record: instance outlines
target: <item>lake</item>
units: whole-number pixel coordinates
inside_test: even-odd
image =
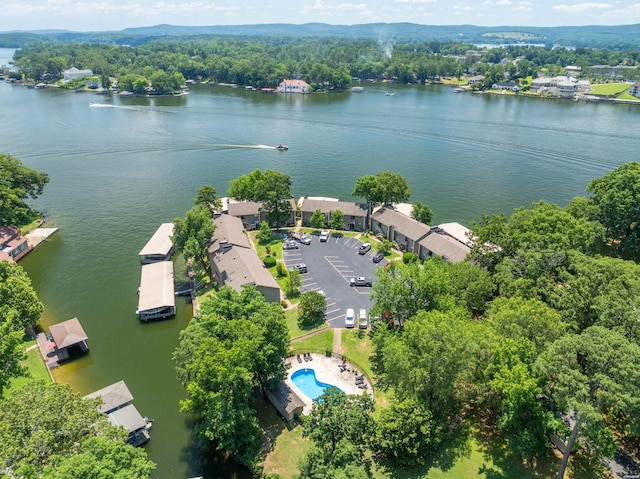
[[[43,327],[77,316],[88,333],[91,353],[54,371],[57,380],[69,384],[83,395],[124,378],[141,413],[155,419],[147,452],[158,467],[154,477],[179,479],[203,473],[189,418],[179,411],[179,402],[186,394],[176,379],[171,355],[178,343],[178,334],[190,320],[191,306],[180,298],[175,319],[146,324],[135,317],[140,270],[137,253],[161,223],[171,221],[190,208],[197,188],[208,183],[225,195],[230,180],[257,168],[278,170],[292,176],[294,195],[334,196],[348,201],[357,177],[388,169],[405,175],[413,192],[411,199],[429,204],[438,223],[456,221],[466,224],[486,213],[506,213],[540,199],[565,205],[573,196],[583,194],[586,183],[625,162],[639,159],[640,131],[637,127],[640,110],[636,106],[452,93],[450,87],[365,84],[362,94],[269,95],[224,87],[193,86],[188,96],[159,98],[124,98],[51,89],[37,90],[0,83],[0,152],[17,156],[28,166],[51,175],[44,194],[33,203],[60,232],[21,262],[45,306]],[[204,472],[206,477],[249,477],[244,470],[217,461]],[[284,153],[267,147],[281,143],[290,146]],[[176,258],[176,276],[181,276],[183,262]],[[0,64],[11,55],[0,49]]]

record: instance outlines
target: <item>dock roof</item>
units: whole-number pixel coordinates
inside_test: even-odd
[[[427,249],[433,253],[445,259],[450,262],[455,263],[464,261],[471,250],[468,246],[461,243],[455,239],[448,236],[433,232],[425,238],[419,241],[419,245]]]
[[[100,398],[103,400],[103,404],[99,408],[100,413],[108,413],[125,405],[134,400],[134,398],[123,380],[122,380],[84,396],[84,399],[89,399]]]
[[[162,223],[160,226],[139,253],[140,256],[155,255],[168,255],[173,245],[171,239],[174,227],[173,223]]]
[[[66,321],[50,326],[50,332],[58,349],[63,349],[87,340],[88,338],[79,321],[78,318],[73,318]]]
[[[132,432],[136,431],[145,427],[147,422],[132,403],[122,408],[108,414],[109,419],[113,425],[124,427],[127,431]]]
[[[138,311],[141,312],[158,308],[171,306],[175,306],[174,279],[173,263],[170,261],[162,261],[160,262],[142,265],[141,272],[141,279],[139,292]]]

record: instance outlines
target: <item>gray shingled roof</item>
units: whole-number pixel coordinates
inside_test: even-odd
[[[141,312],[167,306],[175,306],[174,279],[173,263],[169,260],[160,262],[142,265],[141,272],[141,279],[139,292],[138,311]]]
[[[50,332],[58,349],[62,349],[82,342],[87,340],[88,338],[77,317],[51,326],[50,327]]]
[[[348,202],[325,200],[307,198],[303,198],[300,207],[301,212],[313,212],[317,209],[320,209],[322,213],[327,214],[333,212],[331,211],[339,210],[346,216],[357,216],[362,217],[367,215],[367,205],[353,202]]]
[[[104,404],[99,407],[99,411],[102,413],[107,413],[124,405],[130,402],[134,399],[131,393],[123,380],[119,381],[119,382],[112,384],[85,396],[84,399],[102,398]]]
[[[240,216],[259,215],[262,204],[260,203],[249,201],[244,201],[242,202],[229,202],[227,209],[227,213],[232,216],[238,217]]]
[[[448,236],[436,233],[432,233],[420,241],[419,244],[435,254],[444,258],[453,263],[463,261],[470,252],[471,248]]]
[[[251,247],[250,242],[244,231],[244,226],[241,219],[233,216],[223,214],[213,220],[215,228],[212,238],[212,242],[209,248],[209,252],[212,253],[217,252],[220,248],[220,243],[225,241],[234,246],[249,248]]]
[[[217,268],[222,274],[225,285],[228,285],[241,292],[243,286],[249,284],[254,284],[260,286],[275,288],[279,288],[278,284],[252,249],[243,248],[234,246],[225,252],[218,253],[213,259]]]
[[[430,227],[427,225],[394,210],[389,208],[384,207],[379,209],[372,214],[372,219],[386,226],[393,226],[397,232],[414,241],[417,241],[426,235],[430,232]]]
[[[271,391],[272,394],[288,413],[294,413],[298,408],[301,412],[305,405],[298,395],[288,387],[284,381],[279,381]]]
[[[136,431],[145,427],[147,423],[145,420],[133,404],[130,404],[107,415],[112,424],[116,426],[123,426],[127,431],[132,432]]]
[[[171,239],[173,232],[174,223],[162,223],[160,226],[139,253],[140,256],[153,255],[167,255],[173,246]]]

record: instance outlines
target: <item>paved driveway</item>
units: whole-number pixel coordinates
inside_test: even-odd
[[[326,319],[330,326],[336,328],[344,328],[344,316],[348,308],[353,308],[356,316],[361,308],[370,310],[372,306],[370,298],[371,287],[351,287],[349,283],[350,279],[355,276],[363,276],[375,279],[374,269],[386,265],[386,260],[376,264],[371,261],[376,252],[372,249],[365,255],[358,255],[358,249],[362,242],[352,237],[330,237],[327,242],[320,242],[318,236],[313,236],[311,244],[307,245],[300,244],[298,250],[289,250],[283,251],[283,258],[288,268],[301,262],[308,266],[308,273],[302,275],[303,281],[302,292],[324,290],[327,302]]]

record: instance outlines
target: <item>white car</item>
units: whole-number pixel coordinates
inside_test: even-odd
[[[310,245],[311,243],[311,238],[310,236],[305,234],[306,235],[302,235],[300,239],[300,242],[305,245]]]
[[[367,310],[363,308],[359,310],[358,321],[358,325],[360,329],[367,329],[368,325],[368,323]]]
[[[355,316],[353,308],[349,308],[346,313],[345,318],[345,327],[348,328],[354,328],[355,324]]]
[[[320,242],[327,242],[329,237],[329,230],[322,230],[319,238]]]

